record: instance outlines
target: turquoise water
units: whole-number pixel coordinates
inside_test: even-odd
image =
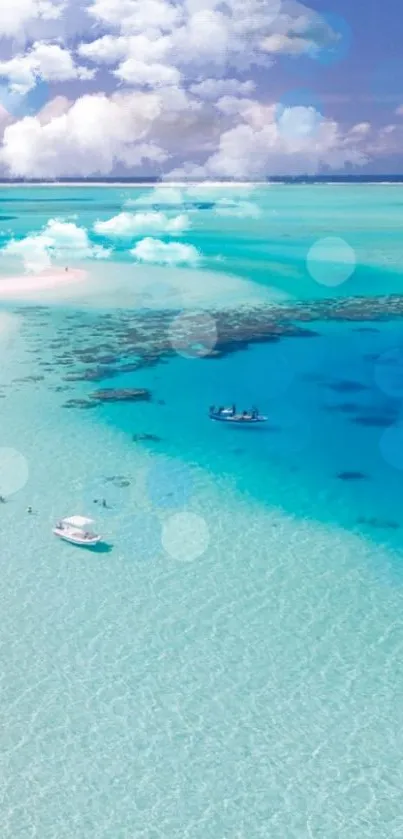
[[[77,259],[90,273],[83,287],[30,295],[29,306],[19,298],[1,303],[0,491],[7,499],[0,509],[2,626],[0,635],[2,736],[0,754],[3,837],[215,839],[269,837],[376,839],[402,835],[402,671],[402,474],[400,321],[371,323],[315,322],[315,336],[258,344],[221,358],[173,356],[159,364],[96,382],[65,380],[83,368],[77,350],[110,343],[136,308],[211,311],[221,306],[259,305],[291,295],[294,300],[401,292],[400,235],[403,188],[386,186],[275,186],[246,192],[232,188],[230,209],[245,213],[245,200],[261,212],[257,217],[220,216],[216,206],[228,193],[222,189],[196,196],[182,190],[180,202],[161,204],[161,191],[69,187],[17,188],[0,192],[3,231],[2,245],[35,234],[53,218],[67,219],[86,230],[91,242],[113,249],[108,259]],[[204,257],[198,268],[135,264],[129,250],[148,233],[122,241],[94,235],[93,224],[126,210],[145,211],[124,203],[142,196],[170,217],[187,211],[193,225],[179,237],[150,234],[159,239],[194,245]],[[307,267],[307,252],[319,238],[340,236],[354,251],[357,269],[335,288],[314,281]],[[55,518],[72,513],[93,514],[110,551],[95,555],[56,541],[50,531]],[[255,403],[271,418],[267,429],[234,429],[207,421],[208,405],[235,401],[240,405]],[[65,409],[65,402],[104,387],[147,387],[152,392],[152,402],[104,404],[92,410]],[[22,273],[18,259],[6,256],[2,272]],[[50,258],[73,266],[76,254],[65,249]],[[145,333],[150,331],[150,313],[142,312]],[[138,434],[153,434],[156,440],[135,442]],[[107,509],[93,502],[106,498]]]
[[[389,293],[400,291],[402,189],[400,185],[322,185],[312,186],[273,185],[252,190],[231,188],[222,189],[199,187],[187,193],[177,188],[165,188],[169,199],[164,198],[163,188],[159,188],[154,201],[150,190],[141,189],[86,187],[30,187],[28,200],[26,188],[0,189],[0,244],[8,242],[11,231],[15,237],[21,238],[45,225],[50,218],[66,218],[88,229],[92,242],[113,248],[113,260],[133,262],[128,250],[140,236],[125,241],[112,241],[92,231],[96,220],[104,221],[123,211],[149,212],[155,210],[172,216],[187,213],[192,226],[181,238],[202,251],[204,269],[241,277],[263,285],[268,285],[302,299],[328,296],[329,289],[315,282],[306,269],[307,250],[321,237],[341,236],[355,251],[357,268],[346,284],[332,289],[333,296],[379,294],[384,293],[386,273]],[[240,203],[239,216],[217,214],[213,207],[220,201]],[[257,206],[262,214],[255,219],[244,204]]]

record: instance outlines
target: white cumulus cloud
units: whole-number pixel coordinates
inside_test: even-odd
[[[35,87],[38,79],[49,81],[66,81],[74,79],[92,79],[96,72],[85,67],[77,66],[69,50],[57,44],[41,42],[35,42],[32,47],[27,53],[18,55],[7,61],[0,61],[0,76],[8,79],[10,91],[25,94]]]
[[[81,43],[78,48],[79,55],[97,64],[113,65],[120,61],[131,58],[143,62],[161,62],[168,54],[171,48],[170,38],[162,36],[157,30],[151,38],[150,33],[133,35],[116,35],[106,34],[92,41]]]
[[[349,164],[361,165],[368,160],[366,153],[360,146],[360,133],[343,135],[336,121],[323,117],[314,107],[301,107],[278,109],[274,106],[267,107],[255,102],[253,107],[245,108],[243,121],[222,132],[217,149],[208,157],[203,166],[193,164],[189,161],[170,173],[170,177],[190,179],[194,177],[244,179],[259,179],[271,174],[315,174],[324,166],[337,169]]]
[[[83,260],[89,258],[107,258],[111,251],[91,243],[86,230],[74,223],[55,218],[49,220],[42,231],[30,235],[20,240],[12,239],[1,249],[2,257],[16,257],[22,260],[27,271],[38,271],[51,265],[53,259],[62,260],[68,263],[72,260]]]
[[[154,61],[187,74],[193,81],[195,71],[206,75],[193,82],[193,93],[203,98],[211,98],[211,91],[215,82],[223,88],[221,95],[239,93],[238,86],[247,85],[242,93],[251,93],[253,82],[240,83],[235,79],[224,79],[229,67],[243,69],[258,65],[270,66],[273,60],[271,54],[282,52],[304,52],[308,43],[313,49],[329,43],[334,35],[331,28],[317,12],[294,0],[253,0],[186,0],[179,5],[165,0],[94,0],[87,10],[97,23],[112,30],[92,41],[83,42],[79,49],[80,54],[96,62],[109,63],[121,62],[114,73],[129,83],[134,74],[128,71],[127,61],[148,63]],[[213,78],[218,72],[219,79]]]
[[[0,15],[0,37],[16,37],[24,34],[32,23],[60,19],[67,3],[67,0],[1,0]]]
[[[208,78],[200,82],[194,84],[190,86],[191,93],[197,96],[201,99],[210,100],[214,101],[224,96],[245,96],[251,94],[255,90],[256,84],[251,80],[243,82],[233,78],[221,79]]]
[[[181,75],[177,68],[159,63],[149,63],[145,61],[140,61],[134,58],[129,58],[121,63],[118,69],[114,73],[120,80],[134,86],[149,86],[154,88],[159,86],[170,85],[178,85],[181,79]]]
[[[115,94],[109,97],[104,94],[85,95],[74,102],[66,112],[43,123],[39,117],[27,117],[5,128],[1,159],[13,176],[54,178],[67,174],[86,176],[92,173],[109,174],[117,163],[123,163],[129,166],[139,165],[143,160],[163,161],[167,155],[151,141],[145,139],[150,127],[160,112],[160,100],[154,95],[141,92],[127,94]]]
[[[184,214],[171,218],[160,212],[144,212],[135,213],[123,212],[108,220],[95,222],[94,229],[96,233],[111,237],[128,237],[140,235],[147,233],[164,233],[172,235],[181,235],[190,225],[188,217]]]
[[[365,135],[369,133],[371,129],[371,124],[368,122],[363,122],[355,124],[352,128],[351,127],[350,134],[362,135]]]
[[[169,31],[181,20],[183,13],[182,7],[160,0],[96,0],[88,7],[88,13],[99,23],[121,29],[127,32],[140,32],[150,29],[157,28],[162,31]]]
[[[290,37],[288,34],[274,33],[262,39],[261,44],[261,48],[264,52],[274,54],[298,55],[311,52],[313,55],[317,48],[315,42],[303,37]]]
[[[166,243],[160,240],[148,237],[135,244],[137,245],[130,251],[137,261],[153,264],[170,265],[196,265],[200,263],[201,259],[201,254],[193,245],[174,242]]]
[[[0,74],[9,86],[6,93],[3,86],[3,105],[10,107],[10,115],[0,114],[0,159],[1,173],[12,177],[43,178],[120,174],[154,174],[182,179],[258,179],[271,174],[297,174],[365,165],[370,157],[401,149],[400,126],[387,126],[376,131],[367,122],[346,127],[312,107],[276,107],[272,97],[271,70],[280,55],[289,62],[302,53],[314,61],[322,51],[335,46],[340,36],[322,15],[298,0],[85,0],[84,4],[76,0],[0,0],[0,37],[13,38],[14,51],[9,40],[1,53]],[[29,95],[42,80],[49,86],[49,101],[36,116],[15,117],[24,107],[14,108],[14,97]],[[99,87],[95,94],[92,81],[94,73]]]

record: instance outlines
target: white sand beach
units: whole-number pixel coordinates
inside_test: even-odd
[[[82,269],[61,269],[53,267],[34,274],[0,277],[0,299],[9,298],[22,298],[26,299],[31,293],[35,296],[42,291],[57,290],[83,281],[87,276],[87,272]]]

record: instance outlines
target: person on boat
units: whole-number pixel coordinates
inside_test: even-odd
[[[28,506],[27,511],[27,513],[31,513],[33,512],[32,507],[33,506]]]
[[[236,414],[236,406],[234,403],[232,406],[232,416],[235,416]]]
[[[224,408],[223,406],[220,406],[218,409],[217,413],[220,415],[223,412]]]

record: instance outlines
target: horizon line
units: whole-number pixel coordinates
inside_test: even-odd
[[[403,183],[403,173],[391,174],[362,175],[357,174],[333,175],[277,175],[258,180],[212,179],[162,180],[156,177],[130,177],[126,176],[102,177],[61,177],[56,179],[40,178],[0,178],[0,186],[25,185],[32,185],[57,186],[65,184],[70,185],[127,185],[140,186],[157,185],[162,187],[202,185],[217,186],[246,186],[250,185],[265,186],[274,183],[330,183]]]

